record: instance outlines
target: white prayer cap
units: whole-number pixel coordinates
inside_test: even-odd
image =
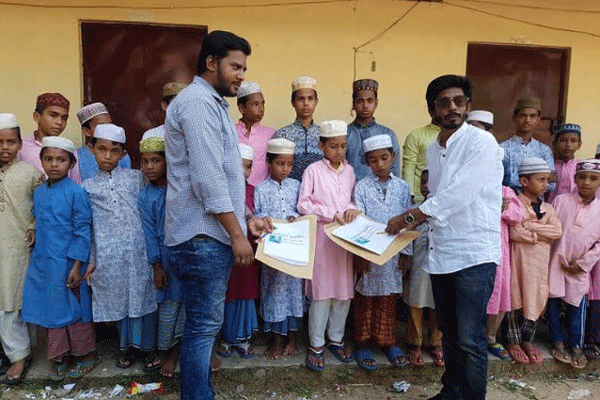
[[[297,90],[306,88],[310,89],[314,89],[316,92],[316,81],[314,78],[306,76],[296,78],[291,84],[292,88],[292,92],[293,92]]]
[[[254,151],[252,147],[248,145],[241,143],[240,142],[239,147],[242,159],[249,160],[253,160],[254,155]]]
[[[237,93],[237,99],[248,96],[255,93],[261,93],[261,88],[259,84],[255,82],[243,82],[240,86]]]
[[[391,137],[386,134],[379,134],[368,138],[363,141],[363,149],[365,153],[375,150],[393,148]]]
[[[76,114],[79,121],[81,126],[82,125],[90,120],[95,117],[102,114],[109,114],[104,104],[97,102],[85,106],[80,109]]]
[[[64,150],[74,155],[76,150],[74,143],[70,140],[66,138],[58,136],[47,136],[42,139],[42,148],[55,148]]]
[[[346,122],[339,120],[331,120],[329,121],[325,121],[320,124],[320,137],[326,137],[324,138],[342,136],[347,136],[347,126]]]
[[[491,112],[483,110],[475,110],[468,113],[467,121],[477,121],[493,125],[494,121],[494,116]]]
[[[598,159],[586,159],[588,160],[583,160],[577,164],[576,169],[576,174],[580,172],[591,172],[600,173],[600,160]]]
[[[283,138],[275,138],[277,139],[272,139],[267,142],[267,153],[274,154],[289,154],[293,155],[294,153],[295,143],[287,139]]]
[[[150,129],[145,132],[142,137],[142,141],[149,138],[157,138],[164,139],[165,137],[165,130],[164,125],[160,125],[160,126]]]
[[[10,113],[0,113],[0,129],[9,129],[18,128],[19,124],[17,119],[15,115]]]
[[[519,166],[518,172],[519,176],[523,175],[527,175],[539,173],[547,173],[551,172],[550,168],[546,162],[546,161],[540,158],[534,157],[530,157],[532,158],[527,158],[523,160]]]
[[[95,129],[93,137],[97,139],[104,139],[124,144],[126,143],[126,139],[125,132],[123,128],[112,124],[99,124]]]
[[[597,146],[596,153],[596,155],[600,154],[600,142]]]

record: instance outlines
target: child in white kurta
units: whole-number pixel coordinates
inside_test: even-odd
[[[334,120],[321,123],[319,146],[324,153],[324,158],[312,164],[305,170],[302,180],[297,208],[300,214],[316,214],[318,218],[314,267],[312,280],[306,280],[306,293],[311,301],[309,312],[309,333],[310,345],[306,359],[307,366],[312,370],[324,371],[324,361],[325,331],[327,330],[330,342],[327,346],[334,356],[343,362],[353,361],[353,353],[342,343],[346,319],[354,293],[354,274],[351,254],[334,244],[326,235],[323,229],[325,224],[334,221],[344,224],[353,221],[359,213],[352,201],[352,194],[355,183],[354,171],[345,159],[347,127],[346,122]]]

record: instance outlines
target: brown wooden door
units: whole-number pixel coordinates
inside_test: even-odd
[[[467,76],[473,81],[473,109],[481,109],[493,112],[495,119],[495,135],[500,142],[509,138],[514,134],[514,126],[512,116],[515,104],[520,97],[534,96],[542,100],[542,121],[533,137],[547,144],[552,142],[550,126],[565,122],[565,117],[570,49],[566,48],[480,43],[469,43],[467,53]]]
[[[101,22],[81,22],[82,57],[83,67],[84,103],[100,101],[106,105],[114,123],[124,128],[127,135],[127,149],[135,166],[139,166],[139,142],[144,131],[164,123],[164,113],[160,106],[163,85],[171,81],[190,83],[195,75],[197,60],[202,41],[207,33],[207,27]]]

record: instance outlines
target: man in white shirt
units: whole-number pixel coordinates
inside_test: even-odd
[[[470,108],[471,83],[465,76],[445,75],[435,79],[428,86],[426,96],[429,112],[435,122],[441,129],[436,141],[428,147],[428,160],[430,196],[419,206],[391,219],[386,230],[390,233],[396,233],[403,228],[412,228],[425,220],[429,220],[429,259],[427,271],[431,277],[437,317],[443,336],[446,369],[441,379],[443,387],[440,393],[431,399],[485,400],[487,376],[486,307],[493,288],[496,267],[501,257],[500,239],[501,187],[503,175],[503,152],[492,134],[465,123]]]

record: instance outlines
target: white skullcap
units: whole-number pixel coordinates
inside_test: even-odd
[[[316,81],[314,78],[306,76],[296,78],[291,84],[292,88],[292,92],[296,91],[297,90],[307,88],[316,90]]]
[[[142,137],[142,141],[149,138],[157,138],[164,139],[165,137],[165,130],[164,125],[160,125],[160,126],[150,129],[145,132]]]
[[[42,139],[42,148],[55,148],[64,150],[74,155],[76,150],[74,143],[70,140],[66,138],[58,136],[47,136]]]
[[[93,137],[97,139],[104,139],[124,144],[126,143],[126,137],[125,132],[123,128],[112,124],[99,124],[95,129]]]
[[[283,138],[275,138],[277,139],[272,139],[267,142],[267,153],[274,154],[289,154],[293,155],[294,153],[295,143],[287,139]]]
[[[468,113],[467,121],[477,121],[493,125],[494,121],[494,116],[492,112],[481,110],[475,110]]]
[[[379,134],[368,138],[363,141],[363,149],[365,153],[375,150],[393,148],[391,137],[386,134]]]
[[[237,93],[237,99],[248,96],[255,93],[261,93],[261,88],[259,84],[255,82],[243,82],[240,86]]]
[[[600,173],[600,160],[598,159],[585,159],[587,160],[583,160],[577,164],[576,169],[576,174],[580,172],[591,172]]]
[[[597,145],[596,154],[600,154],[600,143]]]
[[[242,159],[249,160],[253,160],[254,155],[254,151],[252,147],[248,145],[241,143],[240,142],[239,147]]]
[[[320,137],[328,137],[347,136],[347,126],[346,122],[339,120],[331,120],[329,121],[325,121],[320,124]]]
[[[97,102],[85,106],[80,109],[76,114],[81,126],[82,125],[95,117],[102,114],[109,114],[104,104]]]
[[[540,158],[534,157],[530,157],[532,158],[527,158],[523,160],[519,166],[518,172],[519,176],[524,175],[528,175],[538,173],[547,173],[551,172],[550,168],[546,162],[546,161]]]
[[[15,115],[10,113],[0,113],[0,129],[9,129],[18,128],[19,126],[18,121]]]

